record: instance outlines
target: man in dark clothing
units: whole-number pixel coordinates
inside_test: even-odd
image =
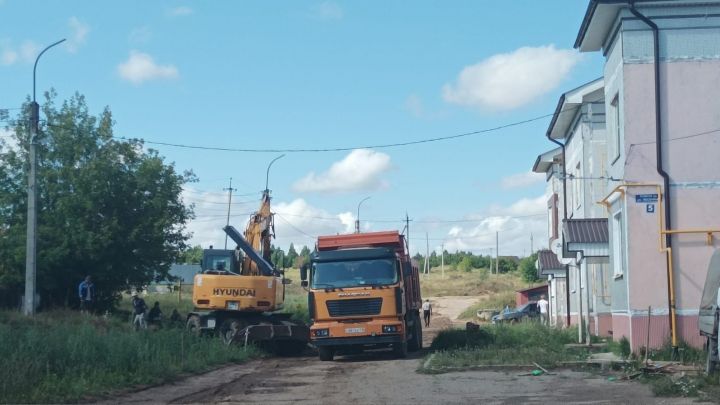
[[[132,292],[132,302],[134,318],[133,319],[133,326],[136,330],[143,329],[147,329],[147,324],[145,318],[145,311],[147,310],[147,306],[144,300],[138,296],[137,292]]]
[[[150,310],[148,314],[148,323],[152,325],[156,325],[161,328],[161,324],[163,315],[158,301],[156,301],[153,306]]]
[[[78,286],[78,291],[80,303],[80,308],[81,312],[89,312],[92,310],[93,304],[95,300],[95,287],[92,281],[91,276],[88,275]]]

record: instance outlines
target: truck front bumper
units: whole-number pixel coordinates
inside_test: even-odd
[[[360,346],[381,345],[385,345],[397,343],[402,343],[403,339],[403,335],[396,335],[367,336],[353,337],[329,338],[319,338],[311,339],[311,343],[316,347],[323,346]]]

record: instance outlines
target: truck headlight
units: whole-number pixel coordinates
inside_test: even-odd
[[[400,329],[398,325],[383,325],[382,328],[383,333],[395,333],[399,332],[399,328]]]
[[[312,331],[312,336],[315,337],[328,337],[329,335],[329,329],[317,329]]]

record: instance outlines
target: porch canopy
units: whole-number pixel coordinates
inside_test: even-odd
[[[588,218],[586,219],[568,219],[563,221],[563,233],[567,251],[581,253],[583,257],[609,257],[609,239],[608,222],[607,218]]]

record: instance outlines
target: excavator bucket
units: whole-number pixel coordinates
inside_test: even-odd
[[[309,341],[309,329],[307,326],[294,323],[287,321],[280,321],[279,323],[273,324],[264,324],[250,325],[238,331],[233,338],[227,344],[241,344],[246,347],[250,344],[258,344],[262,346],[266,346],[271,345],[270,349],[280,354],[290,355],[299,354],[306,348]]]

